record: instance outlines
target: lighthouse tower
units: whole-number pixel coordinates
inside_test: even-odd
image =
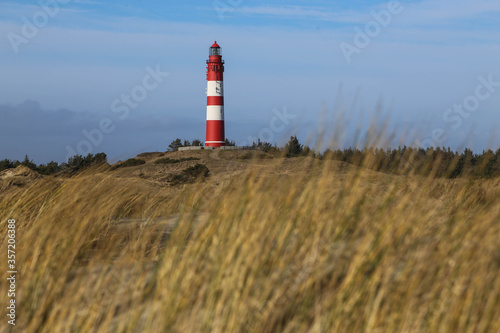
[[[216,41],[209,49],[209,59],[207,62],[207,114],[206,139],[205,146],[219,147],[225,145],[224,114],[224,102],[223,83],[224,61],[222,60],[221,49]]]

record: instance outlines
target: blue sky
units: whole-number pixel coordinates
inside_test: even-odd
[[[440,0],[402,1],[397,5],[379,1],[259,1],[233,0],[174,2],[156,1],[42,0],[38,1],[0,1],[0,158],[22,159],[26,153],[38,163],[54,160],[64,161],[70,152],[106,152],[111,159],[122,159],[146,151],[163,151],[174,138],[205,140],[205,63],[210,45],[216,40],[220,43],[226,64],[225,83],[226,136],[241,145],[258,137],[282,144],[290,134],[298,134],[302,141],[313,140],[323,129],[328,136],[335,135],[340,146],[359,144],[354,133],[359,129],[364,133],[372,121],[382,124],[386,122],[395,139],[384,140],[391,145],[406,144],[450,146],[456,150],[468,145],[476,150],[500,148],[500,2],[496,0]],[[113,111],[113,102],[141,87],[148,72],[147,68],[169,74],[125,115]],[[346,57],[346,45],[357,50]],[[103,120],[108,126],[106,134],[100,127]],[[386,20],[376,21],[376,12]],[[26,26],[35,25],[36,33]],[[359,37],[359,31],[370,36]]]

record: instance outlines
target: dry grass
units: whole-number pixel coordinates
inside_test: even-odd
[[[335,162],[308,158],[241,160],[237,156],[199,152],[212,174],[204,181],[177,187],[165,186],[158,175],[165,166],[154,166],[154,156],[143,166],[115,170],[92,170],[71,178],[38,177],[22,187],[10,186],[0,196],[0,225],[5,231],[8,218],[17,219],[18,305],[16,330],[28,332],[403,332],[500,332],[500,180],[434,180],[415,176],[401,177],[385,175]],[[173,163],[172,168],[184,168],[194,162]],[[1,279],[0,290],[6,290],[6,279]],[[6,293],[1,293],[2,304],[7,304]],[[5,316],[0,326],[8,331]],[[6,237],[2,237],[1,248],[6,249]],[[179,159],[180,152],[166,156]]]

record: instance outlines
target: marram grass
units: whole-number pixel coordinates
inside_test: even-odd
[[[17,220],[17,264],[18,268],[17,319],[15,328],[9,327],[5,317],[0,324],[1,331],[46,332],[500,332],[500,180],[438,179],[415,176],[391,176],[337,162],[302,157],[289,159],[237,161],[243,166],[229,176],[212,173],[203,181],[174,187],[108,170],[91,170],[70,178],[42,177],[22,187],[10,186],[0,196],[0,225],[4,231],[9,217]],[[7,238],[2,236],[0,248],[6,249]],[[6,290],[7,280],[1,279],[0,290]],[[7,305],[7,296],[3,291],[0,300]]]

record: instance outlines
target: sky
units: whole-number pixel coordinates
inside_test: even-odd
[[[185,1],[18,0],[0,2],[0,158],[23,159],[26,154],[37,163],[64,162],[70,155],[105,152],[112,162],[148,151],[164,151],[175,138],[204,140],[206,108],[206,63],[209,48],[215,40],[220,44],[225,62],[224,84],[226,137],[241,146],[260,139],[281,145],[292,135],[298,135],[301,142],[315,145],[320,139],[339,147],[362,146],[371,128],[386,129],[385,134],[376,144],[383,146],[443,146],[458,150],[469,147],[476,151],[500,149],[500,1],[492,0],[346,1],[255,1],[241,0]]]

